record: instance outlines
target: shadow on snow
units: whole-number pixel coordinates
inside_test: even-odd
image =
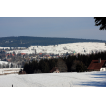
[[[88,86],[101,87],[106,87],[106,81],[101,81],[103,82],[99,81],[92,81],[88,82],[82,82],[81,86],[82,85],[84,86]]]
[[[95,80],[86,82],[81,82],[80,86],[81,85],[84,86],[88,86],[101,87],[106,87],[106,70],[105,72],[101,72],[90,74],[94,76],[90,77],[93,78],[96,80],[97,79],[97,81],[93,81]],[[99,82],[98,80],[99,78],[100,80]]]

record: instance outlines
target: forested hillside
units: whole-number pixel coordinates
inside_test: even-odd
[[[54,67],[58,67],[61,72],[83,72],[87,71],[87,69],[90,64],[92,60],[98,60],[100,57],[102,60],[106,60],[106,52],[98,52],[100,53],[93,54],[93,53],[89,55],[80,55],[80,54],[76,56],[69,56],[66,58],[67,57],[63,58],[55,59],[46,60],[48,59],[43,60],[43,58],[40,62],[34,61],[27,63],[24,65],[24,69],[23,69],[27,74],[36,73],[49,73],[52,68]]]
[[[23,36],[19,36],[17,37],[1,37],[0,40],[0,46],[3,47],[8,47],[6,46],[11,47],[27,47],[35,45],[40,45],[38,46],[42,45],[45,46],[50,45],[54,45],[61,44],[70,43],[85,42],[106,42],[106,41],[101,40],[97,40],[83,39],[69,38],[59,38],[45,37],[35,37]]]

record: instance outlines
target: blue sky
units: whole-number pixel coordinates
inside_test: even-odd
[[[100,31],[99,28],[99,26],[95,26],[94,20],[93,17],[0,17],[0,37],[15,36],[29,36],[46,37],[59,37],[72,38],[76,38],[93,39],[106,40],[106,31],[104,30]]]

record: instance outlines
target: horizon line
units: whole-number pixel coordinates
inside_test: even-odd
[[[102,41],[106,41],[106,40],[94,39],[81,38],[75,38],[63,37],[48,37],[36,36],[26,36],[22,35],[24,36],[10,36],[0,37],[0,38],[4,38],[8,37],[6,38],[11,37],[33,37],[46,38],[61,38],[68,39],[66,38],[71,39],[79,39],[92,40],[97,40]]]

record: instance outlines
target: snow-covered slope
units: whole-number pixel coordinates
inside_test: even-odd
[[[0,68],[0,74],[5,74],[14,73],[18,73],[20,70],[21,69],[23,68]]]
[[[52,53],[57,54],[68,53],[66,52],[70,53],[77,52],[75,53],[88,54],[94,52],[94,53],[97,52],[102,51],[106,51],[106,48],[105,43],[97,43],[99,42],[95,43],[90,42],[86,43],[75,43],[61,44],[57,45],[53,46],[55,45],[47,46],[40,46],[36,47],[38,46],[32,46],[28,48],[31,49],[36,49],[37,53],[41,53],[39,52],[44,53]]]
[[[8,62],[6,61],[0,61],[0,64],[8,64]]]
[[[39,53],[52,53],[61,55],[61,54],[69,52],[67,53],[73,53],[74,52],[82,54],[88,54],[93,52],[93,53],[102,51],[106,51],[106,48],[105,43],[100,43],[96,42],[98,43],[86,42],[87,43],[83,42],[85,43],[75,43],[61,44],[57,45],[43,46],[30,46],[28,49],[24,50],[15,50],[14,52],[16,52],[16,54],[19,53],[26,53],[30,54],[35,53],[35,48],[36,50],[36,52]],[[9,52],[13,52],[13,51],[9,51]]]
[[[15,52],[17,54],[22,53],[31,54],[35,53],[35,50],[26,49],[24,50],[17,50],[7,51],[7,53],[11,53]]]
[[[46,74],[48,73],[42,74],[32,74],[20,75],[16,74],[4,75],[0,75],[0,86],[3,87],[11,87],[13,83],[14,88],[15,87],[106,87],[106,72],[102,72],[94,71],[96,72],[92,72],[76,73],[52,73]]]

